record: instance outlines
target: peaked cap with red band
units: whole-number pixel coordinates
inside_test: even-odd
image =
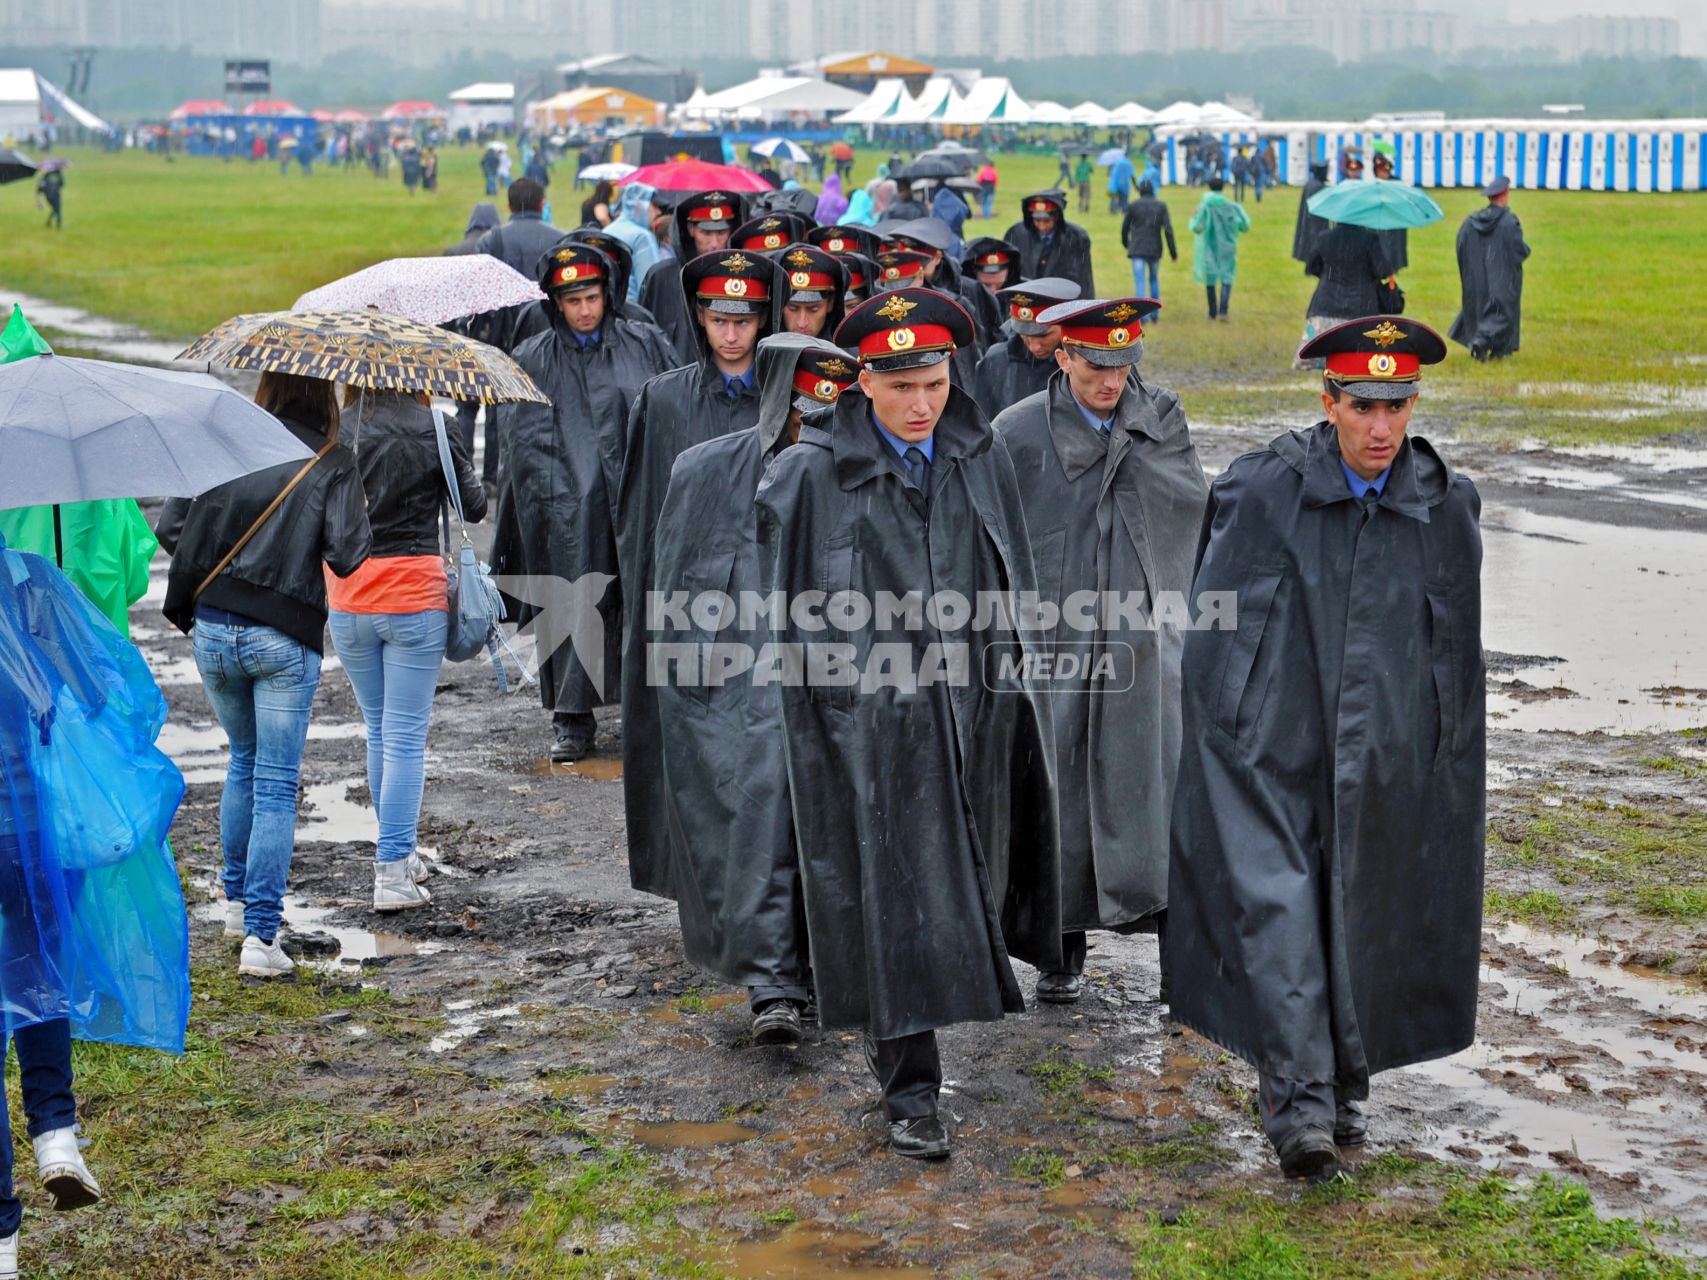
[[[1324,359],[1324,377],[1358,399],[1407,399],[1416,393],[1422,366],[1440,363],[1446,357],[1446,344],[1437,332],[1419,322],[1400,316],[1372,316],[1346,322],[1317,335],[1299,350],[1299,360]]]
[[[957,348],[975,342],[975,330],[969,314],[955,301],[932,289],[905,287],[873,297],[856,308],[839,327],[833,339],[838,346],[855,351],[859,364],[874,371],[889,372],[934,365],[949,358]]]
[[[931,255],[907,249],[896,249],[880,253],[876,259],[878,270],[873,286],[878,290],[888,290],[913,286],[920,281],[924,269],[931,259]]]
[[[799,216],[787,211],[774,211],[752,218],[735,229],[731,237],[731,245],[751,253],[774,253],[802,240],[805,229]]]
[[[808,348],[800,353],[793,378],[793,406],[805,412],[833,404],[843,391],[857,380],[858,368],[843,354],[830,353],[816,348]]]
[[[603,287],[613,273],[613,264],[604,253],[590,245],[572,242],[559,244],[546,254],[541,263],[540,288],[550,296],[590,287]]]
[[[769,316],[771,311],[776,271],[775,265],[770,258],[726,248],[691,259],[682,269],[683,292],[698,305],[722,314]]]
[[[715,190],[684,196],[682,218],[687,222],[699,225],[704,230],[711,231],[728,229],[735,226],[741,212],[741,205],[737,196],[730,192]]]
[[[1142,356],[1142,320],[1159,309],[1161,304],[1153,298],[1130,298],[1081,300],[1054,305],[1038,315],[1039,323],[1062,326],[1062,346],[1098,365],[1114,367],[1137,364]]]
[[[846,291],[847,267],[835,256],[815,246],[797,243],[783,251],[777,259],[787,281],[786,302],[801,303],[827,301]]]
[[[997,291],[996,296],[1008,312],[1008,325],[1014,332],[1024,336],[1040,337],[1048,333],[1051,325],[1040,320],[1040,314],[1053,306],[1078,299],[1082,291],[1078,282],[1060,277],[1041,277],[1021,282]]]
[[[870,258],[882,249],[879,238],[866,227],[853,225],[847,226],[828,225],[815,227],[809,230],[804,237],[805,241],[835,255],[860,254]]]

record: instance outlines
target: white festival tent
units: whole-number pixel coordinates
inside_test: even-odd
[[[885,78],[877,81],[873,88],[862,101],[836,117],[836,123],[873,124],[891,120],[897,112],[909,106],[912,100],[901,78]]]
[[[0,133],[20,138],[54,129],[75,126],[95,131],[110,131],[108,123],[73,100],[55,85],[29,68],[0,69]]]
[[[831,115],[847,111],[864,101],[864,96],[857,92],[815,77],[764,76],[709,95],[693,107],[698,114],[746,119],[765,118],[794,114],[814,116]]]
[[[1050,101],[1045,101],[1032,104],[1028,123],[1040,125],[1063,125],[1072,123],[1071,114],[1062,104]]]
[[[918,123],[941,122],[949,111],[960,103],[960,96],[951,79],[944,77],[930,78],[917,97],[888,118],[893,123]]]
[[[1073,108],[1070,114],[1071,123],[1095,127],[1105,127],[1109,122],[1109,111],[1094,102],[1086,101]]]
[[[1107,125],[1117,127],[1132,127],[1154,124],[1157,114],[1135,102],[1129,101],[1111,110],[1108,115]]]
[[[966,95],[943,116],[943,124],[951,125],[1022,124],[1030,122],[1031,109],[1019,96],[1006,77],[983,77],[974,83]]]
[[[1170,104],[1156,113],[1152,122],[1158,126],[1167,125],[1183,126],[1195,124],[1202,110],[1195,104],[1181,100]]]

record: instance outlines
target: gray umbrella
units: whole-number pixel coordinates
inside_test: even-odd
[[[0,366],[0,509],[120,497],[193,496],[242,475],[285,463],[305,461],[314,454],[274,417],[207,374],[169,371],[99,360],[43,355]]]

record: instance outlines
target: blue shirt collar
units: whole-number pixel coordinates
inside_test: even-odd
[[[934,434],[917,443],[910,443],[892,434],[876,419],[874,411],[868,409],[871,423],[894,450],[898,457],[903,459],[908,448],[918,448],[924,455],[927,461],[934,461]]]
[[[1390,467],[1382,471],[1372,482],[1359,476],[1347,465],[1342,456],[1340,463],[1353,496],[1361,500],[1371,489],[1378,494],[1384,493],[1384,488],[1390,474]]]
[[[569,331],[580,349],[584,349],[599,342],[601,330],[596,329],[590,333],[583,334],[571,327]]]
[[[756,362],[748,367],[742,374],[734,376],[722,375],[724,394],[732,397],[737,396],[743,391],[752,391],[755,386],[755,378]]]
[[[1073,402],[1087,423],[1095,430],[1102,434],[1106,435],[1110,433],[1114,416],[1113,412],[1105,419],[1098,417],[1073,395]]]

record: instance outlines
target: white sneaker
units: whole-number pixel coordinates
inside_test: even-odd
[[[96,1203],[101,1197],[100,1187],[84,1163],[75,1127],[63,1127],[32,1138],[41,1186],[53,1197],[55,1210],[65,1211]],[[0,1267],[0,1277],[5,1275],[4,1269]]]
[[[240,975],[264,978],[280,977],[290,974],[295,968],[294,962],[284,953],[277,937],[272,942],[262,942],[258,937],[246,936],[243,942],[238,969]]]
[[[244,916],[245,906],[244,902],[227,899],[225,903],[224,937],[239,940],[245,937],[245,925]]]
[[[18,1280],[18,1254],[19,1234],[15,1232],[8,1237],[0,1238],[0,1280]]]
[[[427,905],[431,900],[431,895],[413,876],[407,859],[375,864],[373,907],[378,912],[393,912]]]
[[[410,875],[417,884],[426,882],[431,873],[431,866],[417,851],[410,854],[406,860]]]

